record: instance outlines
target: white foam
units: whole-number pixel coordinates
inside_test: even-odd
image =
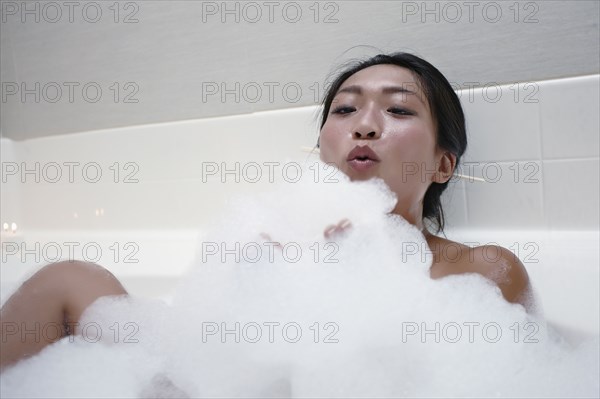
[[[572,348],[548,330],[543,320],[527,314],[522,306],[506,303],[497,287],[479,275],[457,275],[438,280],[429,279],[430,255],[422,250],[425,239],[416,228],[397,216],[388,216],[396,198],[380,180],[350,183],[341,173],[336,175],[337,182],[314,181],[314,172],[305,170],[307,178],[295,183],[283,183],[273,192],[236,200],[223,220],[198,246],[197,261],[180,286],[170,306],[137,298],[120,299],[102,298],[87,310],[80,324],[97,323],[105,334],[100,342],[91,344],[80,338],[71,343],[67,338],[1,374],[2,396],[31,396],[233,397],[289,396],[294,397],[388,397],[475,396],[479,397],[544,396],[598,397],[598,339]],[[353,226],[334,241],[323,238],[324,227],[346,218]],[[268,245],[261,232],[280,242],[287,254]],[[125,335],[139,342],[126,342]]]

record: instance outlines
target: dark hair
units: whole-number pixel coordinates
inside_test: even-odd
[[[320,125],[321,130],[327,119],[332,102],[342,84],[352,75],[370,66],[385,64],[391,64],[411,70],[428,100],[429,105],[436,128],[436,142],[438,146],[456,155],[456,170],[467,146],[467,141],[464,114],[458,97],[451,85],[441,72],[428,62],[412,54],[401,52],[389,54],[380,54],[361,61],[353,61],[341,67],[344,68],[327,87],[322,104],[323,108]],[[441,203],[440,197],[451,179],[443,183],[432,183],[426,192],[423,201],[423,219],[428,219],[437,223],[437,233],[444,230],[444,214]]]

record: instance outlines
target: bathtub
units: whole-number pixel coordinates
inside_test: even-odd
[[[204,233],[198,230],[156,230],[87,232],[83,231],[42,231],[12,236],[4,234],[2,238],[2,263],[0,268],[1,294],[0,300],[3,304],[24,279],[49,262],[57,260],[58,252],[62,250],[62,259],[72,258],[93,261],[106,267],[120,280],[131,295],[169,300],[182,276],[193,265],[196,248]],[[486,244],[496,244],[508,248],[519,257],[528,271],[538,302],[547,320],[563,337],[574,343],[599,334],[600,298],[600,267],[599,248],[600,236],[598,231],[493,231],[457,229],[446,231],[447,238],[474,246]]]
[[[75,258],[98,262],[115,274],[131,294],[169,299],[186,269],[193,263],[195,250],[204,228],[224,213],[224,204],[237,193],[251,194],[272,188],[266,178],[258,183],[204,178],[206,164],[232,166],[278,162],[277,173],[286,162],[305,163],[319,158],[299,150],[303,147],[312,148],[316,143],[318,105],[245,114],[108,129],[17,142],[0,137],[2,162],[54,165],[69,162],[81,162],[74,182],[21,181],[12,176],[0,191],[3,223],[18,223],[17,235],[2,233],[2,257],[0,267],[0,301],[5,301],[19,282],[49,261],[57,247],[68,253],[70,243],[76,243]],[[600,295],[598,207],[598,139],[597,96],[600,79],[598,74],[539,82],[539,103],[514,102],[512,94],[495,103],[486,102],[482,87],[460,95],[468,122],[469,146],[463,160],[479,167],[494,166],[504,172],[502,179],[489,184],[457,182],[441,196],[448,224],[447,238],[472,245],[497,244],[512,250],[525,265],[545,316],[566,337],[575,341],[599,333]],[[107,178],[94,185],[81,177],[82,167],[94,161]],[[565,140],[564,128],[577,125],[577,140]],[[39,254],[39,259],[19,254],[21,247]],[[136,184],[123,184],[131,171]],[[512,84],[500,87],[508,93],[515,93]],[[562,99],[566,92],[575,100],[566,104]],[[476,168],[461,171],[480,177]],[[87,258],[81,255],[83,246],[90,250]],[[100,259],[93,253],[100,248]]]

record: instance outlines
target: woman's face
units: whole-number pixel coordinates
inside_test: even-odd
[[[343,83],[333,100],[329,113],[320,134],[320,157],[323,162],[332,163],[353,180],[364,180],[374,177],[381,177],[398,197],[398,202],[393,212],[401,215],[411,223],[422,229],[422,199],[432,181],[446,182],[438,172],[440,165],[447,168],[448,154],[437,148],[435,123],[431,114],[426,96],[410,70],[393,65],[384,64],[368,67],[354,74]]]

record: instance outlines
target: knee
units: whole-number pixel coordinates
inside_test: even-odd
[[[64,309],[66,319],[72,322],[78,321],[85,309],[99,298],[106,296],[127,295],[127,291],[113,274],[105,268],[97,264],[83,261],[64,261],[48,265],[41,270],[52,276],[53,284],[55,289],[62,290],[64,297]]]
[[[66,261],[57,263],[56,267],[60,269],[60,273],[67,274],[72,278],[85,280],[86,283],[90,283],[96,286],[108,286],[106,287],[115,286],[122,287],[118,280],[109,270],[98,264],[89,262],[76,260],[77,261]]]
[[[65,294],[73,294],[77,296],[96,295],[111,295],[126,294],[125,290],[117,278],[109,271],[105,268],[97,264],[78,260],[72,261],[62,261],[49,264],[40,269],[30,280],[35,280],[41,282],[48,287],[64,290]]]
[[[84,275],[103,277],[109,276],[114,278],[114,276],[104,267],[95,263],[79,260],[66,260],[48,264],[41,269],[38,273],[57,275],[61,277]]]
[[[105,268],[97,264],[90,262],[79,260],[65,260],[62,261],[50,263],[42,268],[39,272],[53,273],[58,274],[65,273],[69,273],[94,272],[102,270],[108,272]]]

